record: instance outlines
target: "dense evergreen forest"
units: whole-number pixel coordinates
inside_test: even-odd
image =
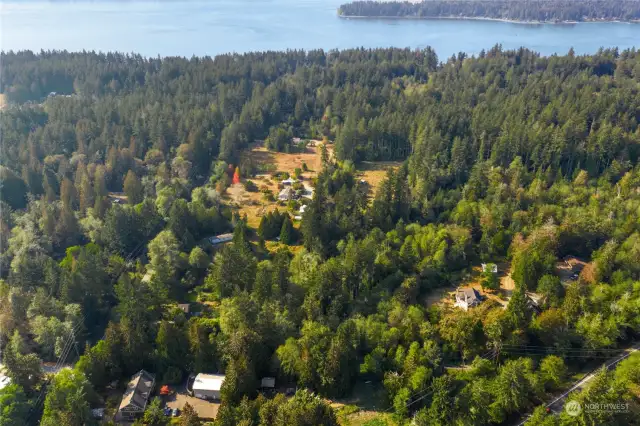
[[[109,396],[142,367],[154,373],[158,383],[178,385],[191,373],[225,373],[221,404],[214,425],[349,425],[324,399],[348,396],[358,382],[382,391],[384,416],[365,425],[493,425],[510,423],[533,411],[527,425],[637,425],[640,353],[633,354],[611,371],[599,370],[589,385],[568,397],[583,404],[629,403],[626,411],[584,410],[576,416],[548,414],[543,404],[572,384],[572,375],[593,369],[638,341],[640,326],[640,52],[611,49],[588,55],[543,56],[525,49],[506,51],[496,46],[474,58],[461,53],[441,61],[432,50],[393,49],[271,52],[198,58],[151,58],[113,53],[3,52],[1,91],[8,103],[1,113],[0,198],[0,338],[2,361],[12,384],[0,390],[0,425],[91,425],[90,408],[112,404]],[[258,229],[249,228],[247,218],[234,214],[224,197],[233,175],[250,176],[260,171],[240,153],[256,140],[275,138],[286,133],[271,149],[294,150],[288,136],[334,141],[323,148],[323,165],[298,229],[279,211],[264,216]],[[509,268],[515,285],[504,307],[491,298],[469,311],[427,303],[436,290],[459,283],[483,262],[496,262]],[[400,160],[372,196],[362,190],[357,173],[361,161]],[[268,375],[299,390],[292,396],[258,394],[260,379]],[[556,265],[571,255],[589,262],[579,277],[562,281]],[[136,425],[168,425],[155,399]],[[75,365],[52,377],[42,372],[41,361]],[[233,242],[214,248],[205,238],[232,231]],[[496,290],[496,276],[486,271],[481,285],[489,291]],[[186,315],[176,304],[190,302],[198,315]],[[184,426],[202,424],[190,414],[177,421]],[[277,250],[269,250],[264,241],[281,236]]]
[[[448,18],[484,18],[519,21],[548,22],[630,21],[640,21],[640,0],[591,0],[585,1],[575,0],[425,0],[420,2],[398,1],[368,1],[356,1],[341,5],[338,10],[338,15],[346,17],[422,18],[435,18],[439,17]]]

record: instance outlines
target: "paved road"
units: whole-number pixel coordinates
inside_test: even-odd
[[[562,411],[567,398],[572,392],[581,390],[595,377],[599,370],[598,368],[579,381],[575,383],[572,387],[562,394],[552,400],[552,401],[545,405],[550,411],[556,414],[560,414]],[[640,344],[638,344],[625,350],[622,354],[615,357],[605,362],[604,365],[607,369],[611,369],[620,362],[629,357],[633,353],[640,350]],[[527,422],[529,415],[526,415],[524,420],[518,423],[517,426],[522,426]]]

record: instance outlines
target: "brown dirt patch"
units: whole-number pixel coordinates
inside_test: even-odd
[[[257,146],[248,151],[243,154],[247,156],[256,164],[261,165],[267,164],[275,166],[275,170],[279,171],[292,173],[297,168],[302,169],[302,164],[305,163],[311,172],[303,174],[306,176],[315,176],[322,168],[320,144],[316,144],[316,146],[307,147],[305,152],[297,153],[284,153],[268,151],[264,146]]]
[[[556,262],[556,272],[560,277],[562,282],[566,284],[573,281],[572,276],[575,274],[582,275],[583,271],[587,278],[592,278],[593,272],[592,267],[587,268],[588,263],[583,260],[573,256],[567,256],[563,260]]]
[[[215,419],[220,404],[203,400],[201,399],[189,396],[184,389],[169,396],[165,399],[167,407],[173,409],[177,408],[182,411],[184,407],[185,403],[189,403],[195,410],[201,419]]]
[[[378,188],[386,176],[387,170],[399,167],[402,163],[393,161],[371,162],[366,161],[359,164],[358,167],[359,175],[360,179],[364,179],[370,186],[371,191],[369,195],[374,196]]]
[[[462,277],[457,285],[435,289],[430,292],[425,298],[423,302],[427,308],[433,305],[439,305],[443,307],[453,307],[454,302],[455,292],[458,288],[472,288],[478,291],[481,295],[487,299],[494,300],[498,303],[504,306],[508,303],[507,301],[515,287],[511,274],[509,263],[498,263],[498,274],[500,282],[500,290],[486,292],[482,289],[481,282],[481,266],[476,266],[472,267],[471,272]]]

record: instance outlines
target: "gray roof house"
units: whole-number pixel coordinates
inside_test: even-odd
[[[135,421],[135,418],[143,414],[145,410],[150,396],[155,384],[155,376],[143,370],[134,375],[131,379],[124,394],[116,416],[116,421],[127,422]]]
[[[481,297],[477,290],[470,288],[466,288],[462,289],[457,289],[455,297],[456,300],[454,305],[463,309],[467,310],[471,307],[477,306],[481,301]]]
[[[296,193],[294,189],[290,187],[286,187],[279,193],[278,198],[279,200],[283,201],[287,201],[296,198]]]

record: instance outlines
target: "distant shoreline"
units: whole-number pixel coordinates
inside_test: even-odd
[[[357,19],[364,20],[368,19],[399,20],[464,20],[487,21],[508,23],[528,25],[556,24],[559,25],[570,25],[586,23],[615,23],[640,24],[640,20],[595,20],[573,21],[541,21],[517,20],[502,18],[455,16],[355,16],[343,15],[338,13],[338,17],[342,19]]]

